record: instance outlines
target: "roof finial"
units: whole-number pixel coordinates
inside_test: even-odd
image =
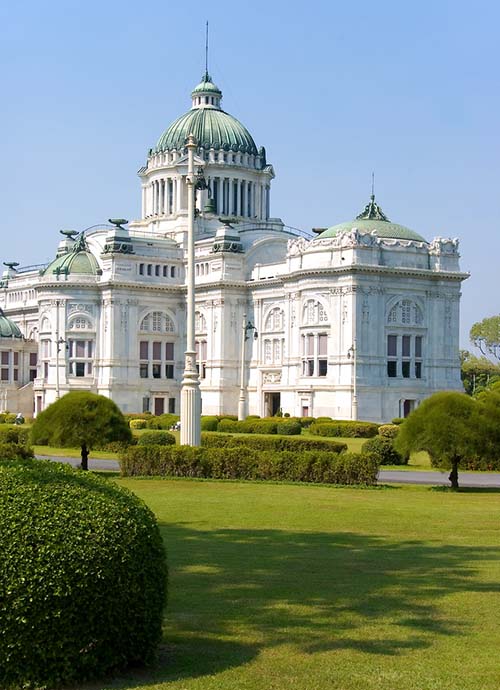
[[[375,198],[374,189],[374,180],[375,174],[372,170],[372,179],[371,196],[372,200],[376,199]]]
[[[205,56],[205,81],[209,81],[208,64],[208,59],[209,37],[209,23],[207,19],[206,24],[206,35]]]

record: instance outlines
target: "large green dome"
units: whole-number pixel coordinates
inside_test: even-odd
[[[427,242],[420,234],[404,226],[391,222],[385,215],[375,201],[374,194],[362,213],[357,216],[354,220],[341,223],[328,228],[319,235],[320,238],[334,237],[343,232],[347,232],[355,228],[361,231],[368,232],[375,232],[378,237],[392,239],[412,240],[422,242]]]
[[[256,144],[248,131],[237,119],[220,108],[221,92],[206,72],[201,81],[192,92],[193,108],[173,122],[160,137],[154,150],[155,153],[173,150],[182,150],[185,146],[189,135],[193,134],[199,146],[205,149],[211,149],[238,152],[258,155]]]
[[[17,338],[21,339],[23,337],[21,332],[17,324],[4,315],[3,311],[0,308],[0,338]]]
[[[93,254],[89,251],[82,234],[72,248],[66,253],[59,256],[47,266],[44,271],[44,275],[67,275],[72,274],[95,275],[100,271],[98,263]]]

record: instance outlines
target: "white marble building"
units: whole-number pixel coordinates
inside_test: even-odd
[[[36,413],[69,390],[88,389],[110,397],[126,412],[179,412],[185,344],[185,250],[187,229],[186,138],[191,132],[199,143],[194,163],[209,186],[196,192],[196,334],[203,414],[236,413],[240,397],[248,414],[268,415],[280,409],[291,414],[384,421],[406,414],[425,397],[438,390],[461,390],[458,343],[460,284],[467,276],[459,270],[458,240],[435,239],[430,242],[408,228],[388,221],[373,197],[358,218],[306,238],[270,216],[270,187],[275,172],[244,126],[220,107],[222,95],[207,73],[192,93],[192,108],[166,129],[141,169],[142,219],[94,227],[82,233],[66,233],[50,265],[21,268],[9,263],[0,284],[0,308],[38,350],[37,372],[25,386],[23,413]]]

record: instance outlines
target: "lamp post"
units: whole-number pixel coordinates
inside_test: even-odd
[[[238,406],[238,420],[244,420],[246,417],[246,397],[245,374],[245,344],[249,337],[247,332],[252,331],[254,332],[254,339],[257,339],[258,335],[256,327],[249,321],[247,321],[247,314],[244,312],[242,323],[241,350],[240,373],[240,392]]]
[[[357,384],[357,355],[356,338],[354,338],[352,346],[348,349],[347,355],[348,359],[353,359],[352,388],[353,390],[351,404],[351,416],[354,421],[358,418]]]
[[[206,184],[200,170],[195,177],[194,170],[194,155],[197,145],[194,135],[190,134],[187,142],[188,160],[187,189],[188,205],[187,260],[187,295],[185,367],[181,390],[181,445],[200,446],[201,442],[201,396],[199,378],[196,366],[195,333],[195,291],[194,268],[194,234],[195,196],[196,190],[206,188]]]

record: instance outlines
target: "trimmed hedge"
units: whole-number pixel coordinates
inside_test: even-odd
[[[404,457],[394,448],[393,439],[386,436],[378,435],[366,441],[362,447],[362,452],[373,454],[381,465],[408,465],[408,457]]]
[[[153,658],[162,633],[162,613],[166,591],[166,561],[161,537],[153,514],[142,501],[130,492],[105,479],[76,470],[63,464],[37,460],[0,464],[0,672],[0,687],[37,688],[81,683]]]
[[[139,419],[135,418],[129,420],[129,427],[136,430],[139,429],[143,429],[147,428],[147,421],[144,419]]]
[[[399,426],[395,424],[387,424],[379,426],[378,433],[381,436],[393,439],[396,437],[399,431]]]
[[[146,420],[151,419],[153,413],[149,412],[144,412],[142,413],[124,413],[124,418],[129,422],[133,419],[141,419]]]
[[[216,431],[219,423],[219,418],[216,416],[201,416],[201,431]]]
[[[328,452],[340,453],[347,450],[347,445],[344,443],[320,439],[314,439],[309,437],[291,438],[285,438],[280,436],[262,435],[234,436],[230,434],[216,433],[201,433],[201,440],[202,446],[208,448],[224,448],[232,446],[251,448],[257,450],[284,451],[286,450],[298,452],[302,452],[308,450],[316,450]]]
[[[3,462],[15,461],[29,459],[34,457],[33,449],[24,445],[13,442],[7,442],[0,440],[0,464]]]
[[[168,430],[180,420],[179,415],[171,414],[167,413],[158,416],[154,416],[150,415],[146,420],[146,428]]]
[[[277,428],[277,434],[282,435],[300,435],[302,430],[302,426],[299,422],[291,421],[282,422],[278,423]]]
[[[278,423],[286,423],[277,420],[271,421],[262,419],[258,420],[247,420],[241,421],[226,419],[226,418],[220,421],[216,431],[230,433],[249,433],[272,434],[276,434],[277,432]]]
[[[336,436],[345,437],[370,438],[377,435],[379,425],[371,422],[357,421],[335,421],[333,422],[316,422],[310,426],[309,430],[314,435],[335,437]]]
[[[201,448],[185,446],[167,447],[148,446],[130,448],[121,455],[120,460],[122,476],[167,476],[224,479],[271,480],[338,484],[360,484],[375,485],[377,480],[378,462],[373,456],[353,453],[340,453],[318,451],[290,452],[260,451],[238,446],[231,446],[224,448]]]
[[[176,440],[174,435],[166,431],[160,430],[152,430],[143,433],[139,436],[137,441],[137,445],[141,446],[148,445],[176,445]]]

